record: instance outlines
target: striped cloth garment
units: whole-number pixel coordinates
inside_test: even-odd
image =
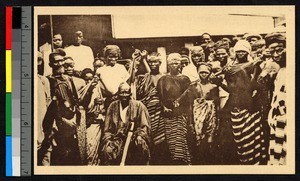
[[[144,77],[140,76],[140,78],[137,85],[137,96],[141,102],[145,105],[148,110],[150,117],[151,135],[154,145],[156,145],[164,141],[165,139],[165,134],[164,130],[165,126],[164,123],[164,119],[161,115],[162,109],[159,98],[157,94],[157,90],[153,83],[152,83],[150,74],[146,74]]]
[[[165,119],[166,123],[166,129],[165,127],[166,133],[165,131],[166,136],[166,140],[171,154],[171,158],[174,162],[174,160],[179,160],[185,162],[186,164],[190,164],[191,162],[191,156],[188,148],[187,137],[187,119],[183,116],[176,116],[178,117],[168,118]]]
[[[195,131],[196,135],[197,145],[200,145],[201,141],[210,137],[213,137],[217,127],[217,123],[216,110],[214,102],[211,100],[206,100],[202,98],[198,98],[194,100],[193,108],[194,122]]]
[[[270,126],[270,138],[269,155],[270,153],[269,165],[285,165],[286,163],[286,156],[287,152],[286,148],[287,136],[286,134],[287,132],[286,128],[287,124],[286,111],[286,106],[285,102],[286,98],[286,88],[285,83],[286,79],[285,68],[281,68],[278,73],[274,83],[275,86],[272,100],[271,107],[268,118],[268,122]]]
[[[241,164],[248,165],[255,165],[264,164],[267,157],[267,151],[265,145],[265,137],[261,120],[261,115],[259,111],[255,112],[251,114],[247,109],[240,109],[234,108],[231,112],[232,129],[234,137],[234,141],[236,142],[238,156]]]

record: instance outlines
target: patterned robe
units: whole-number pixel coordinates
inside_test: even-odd
[[[150,118],[147,109],[140,101],[130,100],[129,103],[128,109],[126,113],[126,118],[127,122],[123,122],[121,119],[120,110],[120,101],[116,100],[110,104],[105,118],[104,135],[102,140],[102,144],[103,164],[110,165],[116,165],[120,164],[121,159],[123,152],[124,145],[127,137],[128,131],[128,127],[130,126],[130,122],[134,122],[135,125],[133,137],[129,147],[128,154],[125,164],[128,165],[144,165],[148,163],[150,159],[150,151],[149,147],[150,137],[150,127],[149,120]],[[137,136],[141,136],[143,140],[142,145],[136,145],[135,140]]]
[[[171,75],[165,75],[158,80],[157,88],[159,97],[163,105],[164,106],[169,109],[172,109],[172,112],[163,115],[165,122],[165,131],[166,139],[170,153],[171,157],[171,161],[175,164],[191,164],[191,158],[190,151],[188,145],[188,121],[186,115],[187,106],[183,104],[179,108],[174,108],[173,103],[188,87],[190,83],[190,81],[188,77],[184,75],[173,76]]]
[[[138,76],[137,81],[137,91],[136,89],[137,96],[137,100],[139,100],[145,105],[148,110],[150,116],[150,120],[152,137],[154,145],[156,145],[164,141],[165,139],[164,127],[165,127],[164,123],[163,118],[161,115],[162,111],[162,107],[158,96],[157,90],[152,80],[151,75],[150,73],[146,73],[148,74]]]
[[[228,84],[229,93],[230,93],[227,103],[230,104],[231,116],[231,121],[232,131],[234,139],[237,149],[237,153],[240,164],[252,165],[257,164],[266,164],[267,157],[266,144],[266,136],[264,130],[264,126],[262,121],[261,116],[260,110],[253,100],[252,96],[254,88],[251,78],[251,74],[254,72],[255,64],[251,62],[242,63],[236,64],[231,65],[231,71],[225,71],[225,78]],[[243,96],[241,99],[241,95]]]
[[[286,68],[281,68],[278,73],[275,80],[274,85],[273,100],[272,98],[271,108],[269,114],[268,120],[270,127],[270,144],[269,149],[270,159],[268,164],[273,165],[285,165],[286,163],[286,147],[287,135],[286,137],[287,130],[286,125],[287,127],[286,106]]]

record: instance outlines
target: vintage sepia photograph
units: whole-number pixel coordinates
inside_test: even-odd
[[[61,7],[34,7],[34,174],[41,174],[233,174],[295,174],[295,6],[165,6]]]

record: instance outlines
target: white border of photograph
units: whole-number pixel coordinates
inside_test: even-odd
[[[147,16],[153,14],[179,17],[177,15],[188,16],[214,15],[219,16],[226,14],[256,14],[270,16],[277,14],[281,14],[286,17],[287,43],[287,111],[288,122],[287,125],[288,129],[287,136],[287,164],[281,166],[259,165],[248,166],[238,165],[234,166],[216,165],[204,166],[206,165],[196,166],[37,166],[37,124],[34,124],[34,174],[52,174],[50,175],[63,174],[81,175],[88,174],[106,174],[110,175],[125,174],[295,174],[295,60],[295,6],[151,6],[125,6],[123,7],[119,6],[111,7],[107,6],[95,7],[83,6],[85,7],[53,7],[43,7],[34,7],[34,68],[34,84],[37,85],[37,61],[35,61],[37,59],[38,41],[38,24],[37,26],[38,15],[112,15],[118,17],[122,15],[130,16],[141,15]],[[38,102],[36,93],[38,88],[34,86],[34,109],[37,110]],[[34,111],[34,120],[36,123],[37,112]],[[199,30],[197,36],[200,36],[202,32]],[[192,19],[191,25],[196,22]],[[191,30],[194,36],[195,30]],[[214,34],[208,30],[209,33]]]

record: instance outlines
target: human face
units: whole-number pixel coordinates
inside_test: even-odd
[[[75,34],[74,36],[75,44],[77,45],[81,45],[83,40],[83,35],[81,34]]]
[[[59,34],[55,35],[54,34],[52,41],[53,41],[53,45],[55,49],[57,48],[61,48],[62,46],[62,41],[63,43],[62,38],[63,37]]]
[[[119,57],[119,53],[118,55],[117,51],[113,51],[109,52],[109,53],[106,58],[107,59],[107,63],[108,65],[113,67],[117,62],[117,61]]]
[[[285,49],[283,45],[284,44],[274,43],[270,45],[269,48],[272,59],[276,62],[278,62],[282,60],[284,51],[285,51]]]
[[[173,75],[177,75],[181,70],[181,64],[180,60],[171,60],[170,64],[169,62],[168,65],[169,69],[171,74]]]
[[[150,57],[148,60],[148,62],[149,66],[152,71],[155,70],[159,69],[160,63],[158,59],[155,58],[157,57]]]
[[[203,42],[206,43],[210,42],[211,41],[211,37],[207,34],[204,34],[202,37]]]
[[[52,67],[53,73],[57,75],[58,73],[59,75],[64,73],[65,72],[64,65],[65,61],[63,57],[64,56],[59,55],[55,55],[53,58],[52,62],[50,63],[50,67]]]
[[[195,66],[199,66],[201,63],[202,62],[206,61],[205,60],[205,58],[203,50],[197,50],[191,53],[191,58]]]
[[[215,55],[217,60],[221,62],[227,61],[228,55],[228,54],[225,49],[219,49],[216,51],[216,55]]]
[[[244,59],[246,57],[248,53],[245,51],[236,51],[236,55],[237,59]]]
[[[93,75],[91,73],[87,73],[84,77],[84,79],[87,85],[89,83],[93,80]]]
[[[73,60],[69,59],[66,59],[64,65],[65,70],[65,74],[70,75],[68,76],[73,76],[74,70],[74,64],[75,64]]]
[[[130,87],[127,85],[123,85],[125,86],[120,87],[118,94],[119,98],[121,102],[128,102],[130,99]]]
[[[203,80],[207,80],[209,75],[209,73],[205,71],[200,71],[199,74],[200,79]]]
[[[259,39],[256,37],[252,37],[249,41],[250,45],[252,45]]]

